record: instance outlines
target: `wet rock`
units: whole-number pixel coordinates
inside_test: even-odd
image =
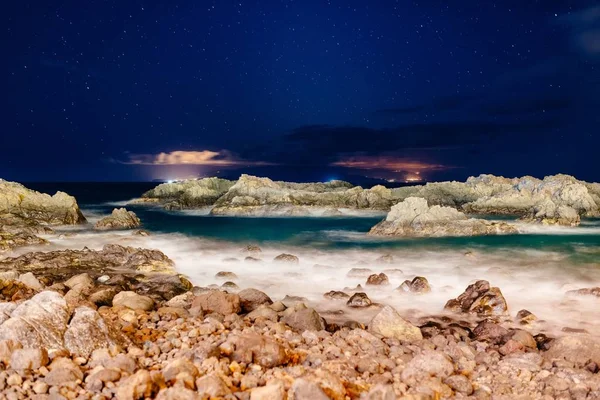
[[[0,222],[0,252],[11,250],[17,247],[39,245],[48,244],[48,241],[33,234],[25,232],[20,231],[14,232],[6,232],[2,231],[3,228]]]
[[[139,370],[135,374],[119,381],[116,392],[118,400],[136,400],[151,397],[156,388],[151,376],[147,370]]]
[[[285,364],[289,359],[284,347],[272,338],[256,334],[250,334],[230,335],[225,342],[219,346],[220,352],[224,355],[239,363],[254,363],[266,368],[272,368],[279,365]]]
[[[282,320],[283,322],[295,330],[301,332],[308,330],[313,331],[317,331],[324,330],[325,326],[320,316],[314,309],[310,308],[305,308],[294,312],[285,316]]]
[[[287,263],[298,264],[299,260],[297,256],[290,254],[283,253],[275,257],[274,260],[276,262]]]
[[[238,292],[241,308],[244,313],[250,312],[256,309],[262,305],[270,305],[274,303],[269,296],[265,293],[256,289],[249,288]]]
[[[373,274],[369,276],[366,282],[367,285],[389,285],[389,280],[387,276],[383,273],[379,273],[381,274]]]
[[[231,291],[239,290],[239,286],[236,283],[229,281],[225,282],[221,285],[221,288],[228,290],[233,290]]]
[[[527,310],[523,309],[518,312],[516,318],[517,322],[518,322],[523,325],[529,324],[537,320],[537,318],[534,314]]]
[[[217,374],[210,374],[202,377],[196,380],[197,392],[200,394],[207,395],[211,398],[220,398],[231,394],[231,391],[223,381]]]
[[[385,306],[370,322],[368,325],[368,332],[388,338],[394,338],[406,342],[412,342],[424,339],[420,330],[420,329],[404,319],[398,314],[396,310],[389,306]]]
[[[207,313],[218,313],[223,315],[236,314],[241,311],[241,307],[240,296],[236,294],[230,294],[217,290],[213,290],[200,294],[196,296],[192,303],[192,308],[198,308]]]
[[[150,232],[146,230],[140,229],[138,230],[136,230],[131,234],[135,236],[140,236],[145,237],[150,236]]]
[[[471,313],[490,316],[497,315],[505,315],[508,310],[507,304],[499,288],[494,287],[490,287],[489,282],[481,280],[473,284],[469,285],[465,291],[458,298],[450,300],[445,304],[445,309],[457,312]]]
[[[337,300],[347,300],[351,297],[350,296],[344,292],[340,291],[331,291],[324,294],[324,297],[328,299]]]
[[[514,340],[522,344],[525,348],[535,349],[537,348],[537,344],[533,336],[527,331],[519,329],[511,331],[509,335],[510,339]]]
[[[380,264],[392,264],[394,261],[394,257],[390,254],[386,254],[377,258],[375,261]]]
[[[420,293],[427,293],[431,291],[431,288],[427,279],[423,277],[417,276],[411,281],[407,280],[402,283],[396,290],[403,292]]]
[[[489,320],[485,320],[478,324],[473,331],[473,335],[477,340],[484,341],[488,341],[494,343],[499,343],[509,332],[508,330],[497,324]]]
[[[287,295],[280,301],[287,307],[291,307],[299,303],[304,303],[308,302],[308,299],[304,297],[299,296],[295,296]]]
[[[94,228],[98,230],[119,229],[131,229],[139,227],[141,225],[141,221],[134,212],[126,210],[125,208],[114,208],[110,216],[105,217],[100,220],[95,224]]]
[[[90,356],[94,350],[101,348],[107,348],[114,343],[110,336],[108,327],[100,315],[94,310],[87,307],[80,307],[75,310],[68,327],[64,335],[64,343],[66,348],[74,356],[81,356],[86,358]]]
[[[248,263],[258,263],[263,261],[261,259],[250,256],[248,256],[244,258],[244,261]]]
[[[248,245],[244,247],[243,252],[255,255],[260,255],[262,252],[261,248],[259,246],[255,245]]]
[[[121,306],[136,310],[140,310],[149,311],[154,308],[154,301],[150,297],[141,295],[131,291],[123,291],[115,295],[112,301],[113,306]]]
[[[366,268],[353,268],[347,273],[347,277],[352,278],[365,278],[372,274],[373,270]]]
[[[19,305],[11,314],[11,318],[5,321],[0,327],[0,340],[7,339],[20,342],[25,347],[44,347],[48,349],[58,349],[63,348],[63,335],[66,330],[69,314],[66,301],[56,292],[48,291],[44,291]]]
[[[358,292],[351,296],[347,303],[346,303],[349,307],[358,308],[368,307],[372,305],[372,302],[364,292]]]
[[[36,370],[43,366],[47,365],[49,361],[48,354],[45,348],[29,348],[25,349],[15,349],[12,354],[10,360],[10,366],[12,369],[21,371],[26,370]]]
[[[227,271],[219,271],[215,276],[216,278],[231,279],[238,279],[238,277],[235,273]]]

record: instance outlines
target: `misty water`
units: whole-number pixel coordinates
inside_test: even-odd
[[[523,308],[532,311],[541,321],[540,328],[549,332],[569,327],[585,329],[596,334],[599,300],[594,297],[576,297],[564,295],[569,290],[600,285],[600,220],[584,220],[580,227],[566,228],[520,225],[521,235],[456,238],[396,239],[374,238],[365,233],[385,215],[363,217],[257,218],[215,217],[207,215],[208,210],[168,212],[158,208],[127,205],[128,209],[135,211],[151,235],[147,237],[135,236],[128,232],[96,232],[91,229],[92,223],[118,206],[122,206],[155,184],[28,184],[31,188],[52,193],[58,189],[74,195],[91,224],[67,229],[77,231],[77,236],[63,235],[60,239],[52,238],[51,249],[88,247],[98,249],[107,243],[159,249],[175,261],[177,270],[188,276],[195,285],[204,286],[224,283],[214,275],[220,271],[231,271],[238,275],[236,282],[241,288],[252,287],[265,291],[274,299],[280,299],[287,295],[302,296],[327,316],[327,310],[344,309],[343,303],[324,299],[323,294],[328,291],[355,287],[360,283],[373,301],[390,304],[413,318],[431,315],[442,315],[445,302],[461,294],[468,285],[478,279],[485,279],[501,289],[508,303],[511,317]],[[388,287],[365,288],[366,277],[351,278],[346,275],[351,268],[370,268],[374,273],[385,272],[391,283]],[[424,275],[432,286],[432,292],[424,295],[403,294],[394,290],[405,280]],[[246,262],[243,248],[250,243],[262,247],[261,262]],[[271,261],[282,252],[299,256],[300,264],[282,264]],[[393,263],[378,263],[376,258],[388,254],[393,256]],[[345,315],[360,321],[369,318],[367,314]]]

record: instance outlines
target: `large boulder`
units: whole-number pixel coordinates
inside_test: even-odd
[[[242,311],[246,313],[253,311],[262,305],[269,305],[274,303],[269,296],[265,293],[256,289],[248,288],[241,291],[237,293],[240,299],[240,303]]]
[[[379,313],[375,315],[368,325],[368,332],[388,338],[392,338],[407,342],[412,342],[424,339],[420,330],[420,329],[402,318],[395,309],[390,306],[385,306]]]
[[[88,358],[94,350],[101,348],[108,348],[114,343],[110,336],[109,330],[105,322],[97,311],[87,307],[80,307],[75,310],[64,336],[64,343],[65,347],[73,355]]]
[[[598,338],[586,335],[578,334],[576,335],[567,335],[559,337],[551,342],[549,350],[543,354],[544,358],[551,362],[557,360],[564,360],[582,366],[590,362],[590,361],[600,365],[600,341]]]
[[[58,192],[52,196],[31,190],[18,183],[10,182],[0,179],[0,214],[13,214],[25,218],[29,218],[39,222],[52,225],[69,224],[78,224],[86,221],[78,206],[74,197],[62,192]]]
[[[516,228],[503,222],[491,222],[480,219],[469,218],[463,213],[453,208],[436,205],[430,207],[425,199],[413,197],[409,197],[404,201],[393,206],[385,220],[376,225],[368,233],[372,235],[389,236],[420,237],[465,236],[486,235],[516,233]]]
[[[316,331],[325,330],[325,325],[321,317],[314,309],[310,308],[305,308],[297,310],[286,315],[282,320],[286,324],[295,330],[301,332],[307,330]]]
[[[138,294],[132,291],[122,291],[117,294],[113,297],[112,302],[113,306],[120,306],[136,310],[151,311],[154,307],[154,301],[150,297]]]
[[[50,350],[64,348],[63,343],[63,336],[67,328],[67,324],[69,317],[69,313],[66,301],[58,293],[51,291],[43,291],[17,306],[10,315],[10,318],[0,325],[0,340],[12,340],[20,343],[25,347],[43,347]]]
[[[98,230],[119,229],[131,229],[139,227],[141,225],[141,221],[134,212],[126,210],[125,208],[114,208],[110,216],[105,217],[100,220],[95,224],[94,228]]]
[[[218,313],[224,315],[235,314],[240,313],[242,309],[239,295],[226,293],[219,290],[211,290],[207,292],[202,293],[195,297],[192,303],[192,308],[198,308],[207,313]]]
[[[445,304],[445,309],[455,312],[471,313],[486,316],[493,316],[506,315],[508,311],[508,307],[506,301],[498,287],[490,287],[489,281],[479,280],[473,284],[469,285],[463,293],[455,299],[450,300]]]

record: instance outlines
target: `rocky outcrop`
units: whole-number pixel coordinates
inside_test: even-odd
[[[489,281],[479,280],[473,284],[469,285],[463,293],[455,299],[449,300],[445,306],[445,309],[456,312],[471,313],[479,315],[492,316],[507,315],[508,307],[506,301],[498,287],[490,287]]]
[[[126,210],[125,208],[121,208],[117,209],[115,208],[112,212],[112,214],[99,220],[95,225],[94,228],[98,230],[119,229],[131,229],[139,227],[141,225],[141,221],[134,212]]]
[[[463,213],[453,208],[436,205],[430,207],[425,199],[413,197],[409,197],[401,203],[394,205],[385,220],[376,225],[368,233],[372,235],[389,236],[418,237],[464,236],[486,235],[516,233],[517,229],[508,224],[491,222],[480,219],[469,218]]]
[[[85,219],[80,210],[74,197],[62,192],[58,192],[52,196],[31,190],[18,183],[5,181],[0,179],[0,214],[12,214],[24,218],[34,220],[38,222],[51,225],[76,224],[85,222]]]
[[[213,205],[217,199],[227,192],[234,184],[235,182],[214,177],[195,180],[188,180],[179,182],[165,183],[159,185],[153,189],[143,194],[140,203],[148,202],[153,203],[158,203],[171,210],[201,208]]]

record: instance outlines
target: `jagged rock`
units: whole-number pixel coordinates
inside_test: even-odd
[[[407,280],[402,283],[396,290],[403,292],[420,293],[427,293],[431,291],[431,288],[426,278],[418,276],[411,281]]]
[[[94,310],[87,307],[80,307],[75,310],[64,336],[64,344],[66,349],[73,355],[88,358],[94,350],[101,348],[107,348],[114,343],[110,336],[108,327],[100,315]]]
[[[507,329],[493,322],[488,320],[484,320],[477,325],[473,331],[473,334],[476,339],[482,341],[488,341],[494,343],[500,343],[503,339],[509,332]]]
[[[377,315],[375,315],[368,325],[368,331],[374,334],[389,338],[394,338],[402,341],[411,342],[423,339],[420,329],[404,319],[398,314],[396,310],[389,306],[385,306]]]
[[[95,224],[94,228],[98,230],[117,229],[131,229],[139,227],[141,225],[141,221],[134,212],[126,210],[125,208],[120,208],[118,209],[114,208],[110,216],[105,217],[100,220]]]
[[[359,308],[367,307],[373,304],[372,303],[372,302],[365,293],[361,292],[358,292],[353,295],[350,298],[347,302],[348,307]]]
[[[236,314],[241,311],[241,307],[240,296],[236,294],[231,294],[225,293],[219,290],[212,290],[205,293],[203,293],[195,297],[192,304],[192,308],[198,308],[207,313],[218,313],[223,315]]]
[[[35,245],[48,244],[48,241],[33,234],[25,232],[5,232],[0,230],[0,252],[5,251],[11,250],[17,247],[30,246]]]
[[[331,291],[324,294],[324,297],[329,299],[338,300],[347,300],[351,297],[350,296],[344,292],[340,291]]]
[[[438,206],[428,206],[426,199],[411,197],[393,206],[385,220],[376,225],[368,233],[372,235],[391,236],[423,237],[458,236],[490,235],[497,234],[517,233],[516,228],[503,222],[496,223],[478,219],[469,218],[463,213],[453,208]]]
[[[516,319],[521,325],[529,324],[534,321],[538,318],[532,313],[527,310],[523,309],[524,310],[520,310],[517,314]]]
[[[70,278],[66,281],[64,283],[65,286],[78,292],[94,287],[94,280],[90,277],[88,273],[81,273],[83,274],[76,275]]]
[[[268,337],[257,334],[243,334],[239,335],[230,335],[223,344],[219,346],[221,353],[229,357],[234,361],[240,363],[242,362],[247,364],[254,363],[266,368],[272,368],[284,364],[288,361],[288,356],[284,347],[273,339]]]
[[[63,349],[63,335],[67,328],[67,323],[69,314],[66,301],[56,292],[48,291],[44,291],[37,294],[30,299],[17,306],[11,314],[10,318],[0,325],[0,340],[13,340],[19,342],[25,347],[44,347],[47,349]]]
[[[35,276],[33,273],[29,272],[19,276],[18,281],[19,281],[29,287],[36,290],[42,290],[44,287]]]
[[[62,192],[58,192],[52,196],[31,190],[18,183],[10,182],[0,179],[0,214],[12,214],[24,218],[28,218],[40,222],[53,225],[83,223],[86,221],[81,212],[74,197]]]
[[[140,310],[149,311],[154,308],[154,301],[150,297],[141,295],[131,291],[122,291],[115,295],[112,301],[113,306],[121,306],[136,310],[138,309]]]
[[[282,320],[283,322],[292,328],[297,331],[302,332],[307,330],[316,331],[324,330],[325,326],[322,319],[319,315],[314,309],[310,308],[306,308],[304,309],[298,310],[285,316]]]
[[[246,313],[253,311],[262,305],[270,305],[274,303],[269,296],[265,293],[253,288],[247,288],[237,293],[240,299],[241,310]]]
[[[290,254],[284,254],[277,255],[274,259],[275,262],[287,263],[298,264],[299,260],[297,256]]]
[[[445,309],[457,312],[473,313],[481,315],[505,315],[508,310],[507,304],[499,288],[495,287],[490,287],[489,282],[482,280],[468,286],[464,293],[457,298],[448,301],[445,306]]]
[[[369,276],[366,282],[366,285],[380,286],[381,285],[389,285],[389,281],[388,276],[383,273],[379,273],[381,274],[373,274]]]
[[[200,208],[210,206],[214,204],[216,200],[224,194],[233,186],[235,182],[218,178],[203,178],[203,179],[166,183],[161,184],[142,195],[142,200],[152,200],[167,206],[171,209],[183,209]]]

